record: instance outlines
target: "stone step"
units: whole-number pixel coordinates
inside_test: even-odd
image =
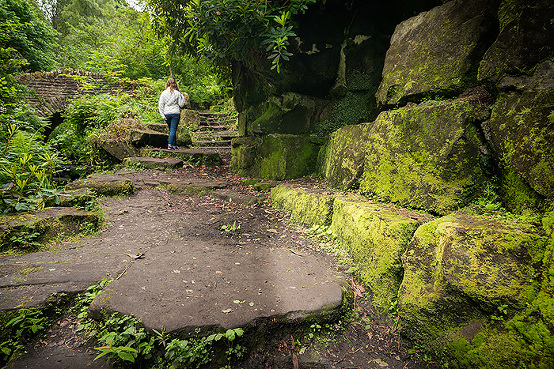
[[[152,154],[158,157],[179,159],[193,166],[212,167],[221,165],[223,162],[217,150],[213,148],[203,149],[205,148],[194,147],[196,148],[171,150],[155,148],[146,148],[141,151],[144,156],[148,156]]]
[[[201,133],[196,135],[196,139],[199,141],[204,140],[229,140],[238,136],[236,132],[228,131],[224,131],[226,132],[205,133]]]
[[[129,157],[124,160],[125,165],[131,165],[139,164],[146,168],[150,169],[163,168],[179,168],[183,166],[183,160],[179,159],[169,158],[163,158],[141,157]]]
[[[199,140],[194,142],[195,145],[206,146],[230,146],[231,144],[231,140],[219,140],[203,141]]]

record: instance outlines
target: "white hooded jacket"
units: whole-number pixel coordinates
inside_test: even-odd
[[[161,117],[165,119],[165,115],[170,114],[179,114],[181,109],[185,106],[187,102],[185,96],[180,92],[174,89],[172,93],[169,87],[161,93],[158,106]]]

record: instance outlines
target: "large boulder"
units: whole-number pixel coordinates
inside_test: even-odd
[[[398,289],[402,281],[403,271],[401,258],[409,242],[421,221],[407,210],[354,198],[336,197],[333,206],[332,221],[330,230],[339,238],[358,268],[359,275],[363,282],[370,287],[373,294],[373,303],[383,312],[387,312],[397,299]]]
[[[404,21],[397,26],[392,38],[390,47],[387,52],[383,72],[383,79],[376,95],[379,102],[384,105],[393,105],[401,101],[414,100],[428,94],[436,95],[441,94],[451,96],[475,85],[478,63],[496,35],[496,0],[454,0]]]
[[[232,140],[232,157],[230,169],[239,175],[278,180],[297,178],[315,173],[318,153],[324,142],[321,138],[309,136],[291,135],[270,135],[262,137],[240,137]]]
[[[471,367],[495,368],[508,367],[521,367],[511,362],[513,353],[517,361],[519,354],[512,352],[512,333],[499,333],[486,346],[489,351],[481,351],[486,356],[469,365],[463,365],[469,347],[468,341],[479,347],[489,335],[497,329],[516,312],[524,310],[530,306],[539,292],[541,268],[547,237],[533,225],[490,216],[456,213],[423,225],[417,230],[402,259],[404,267],[404,278],[399,291],[398,303],[401,331],[419,344],[440,352],[444,349],[462,361],[454,364],[464,368]],[[489,359],[496,356],[497,362]],[[488,363],[478,363],[482,359]],[[535,331],[541,327],[534,326]]]
[[[341,128],[333,133],[322,151],[321,156],[320,173],[330,186],[343,190],[358,188],[362,176],[364,165],[366,144],[372,124],[366,124],[350,125]]]
[[[554,62],[545,62],[538,68],[533,76],[509,77],[504,78],[501,83],[505,91],[501,93],[494,107],[490,122],[490,139],[494,150],[499,161],[502,172],[502,178],[501,182],[503,201],[509,210],[520,213],[530,210],[541,210],[546,203],[554,201],[554,82]]]
[[[552,38],[554,31],[554,3],[550,0],[536,0],[532,1],[520,0],[502,0],[498,14],[500,25],[500,33],[492,45],[485,54],[479,68],[479,79],[496,82],[506,75],[516,75],[532,71],[538,63],[554,56],[554,45]]]
[[[443,215],[453,211],[464,205],[474,197],[477,189],[485,180],[485,172],[481,165],[482,156],[480,150],[483,144],[477,122],[486,118],[487,112],[462,98],[448,102],[437,102],[433,104],[421,104],[381,113],[370,130],[366,143],[365,163],[360,188],[362,194],[384,201],[393,202],[405,207],[421,209],[434,213]]]

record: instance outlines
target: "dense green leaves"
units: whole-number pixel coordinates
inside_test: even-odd
[[[3,66],[1,71],[5,73],[12,73],[14,68],[21,66],[28,71],[49,70],[53,65],[53,57],[54,33],[52,29],[40,16],[36,8],[28,0],[0,0],[0,56]]]
[[[318,0],[285,0],[281,1],[247,0],[147,0],[149,10],[152,14],[156,28],[160,32],[172,38],[174,47],[191,52],[197,52],[208,56],[215,60],[233,60],[245,61],[254,53],[268,53],[274,68],[278,68],[280,60],[286,60],[292,55],[287,50],[289,38],[295,36],[291,19],[294,15],[305,12],[308,6]]]

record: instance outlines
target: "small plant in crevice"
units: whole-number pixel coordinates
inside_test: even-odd
[[[41,235],[41,233],[37,231],[36,227],[31,225],[32,226],[24,226],[13,234],[9,239],[10,245],[12,250],[17,252],[26,251],[30,251],[38,249],[42,244],[38,241]]]
[[[238,230],[241,228],[240,224],[237,224],[235,220],[231,225],[231,223],[221,226],[221,229],[227,232],[233,232]]]
[[[506,305],[505,304],[497,307],[498,313],[496,314],[491,315],[491,320],[498,321],[504,321],[508,313],[508,305]]]

